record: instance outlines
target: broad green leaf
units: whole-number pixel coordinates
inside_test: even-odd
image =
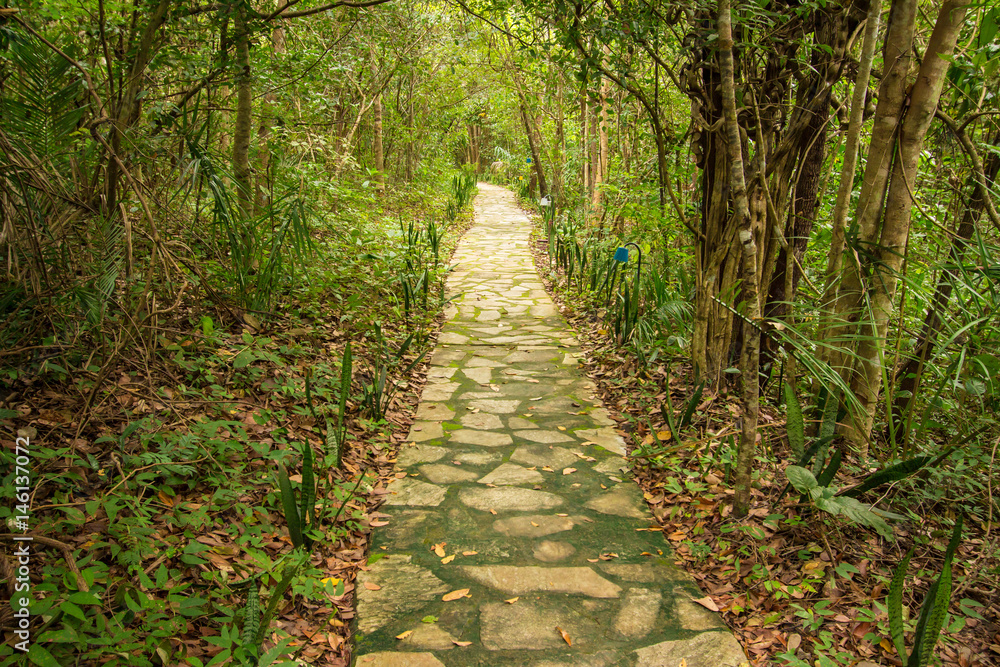
[[[785,471],[786,476],[795,489],[801,493],[809,493],[810,490],[818,487],[818,483],[812,472],[800,466],[788,466]]]
[[[804,428],[804,421],[800,405],[796,396],[794,388],[791,383],[786,382],[784,386],[784,390],[787,408],[787,432],[790,448],[793,456],[796,460],[801,459],[805,451]]]

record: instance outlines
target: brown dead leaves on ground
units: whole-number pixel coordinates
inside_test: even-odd
[[[635,357],[611,345],[603,323],[596,315],[560,299],[547,277],[551,274],[543,238],[533,243],[536,266],[563,313],[580,333],[586,351],[580,367],[597,383],[600,396],[632,446],[665,442],[670,455],[678,458],[684,475],[651,465],[646,459],[632,458],[633,472],[658,523],[649,529],[661,531],[677,562],[696,579],[705,596],[692,602],[719,613],[740,638],[755,666],[782,664],[779,654],[790,654],[813,665],[817,646],[828,656],[841,655],[842,664],[901,664],[888,638],[885,603],[893,570],[914,540],[914,531],[938,536],[929,540],[937,549],[929,549],[924,538],[911,565],[904,605],[915,620],[929,584],[938,573],[948,532],[931,517],[921,527],[902,522],[895,525],[897,542],[888,542],[859,527],[812,513],[789,494],[778,498],[786,482],[781,466],[771,463],[752,493],[752,509],[746,520],[732,520],[731,490],[724,471],[704,464],[712,450],[732,436],[739,438],[737,420],[742,413],[736,396],[705,394],[697,408],[698,421],[681,434],[682,445],[672,440],[658,408],[669,399],[675,411],[693,392],[684,360],[674,360],[674,375],[664,365],[641,369]],[[1000,609],[996,582],[983,590],[976,573],[1000,571],[996,548],[985,550],[990,542],[980,526],[968,527],[953,568],[952,620],[963,616],[957,601],[970,598],[984,606],[976,609],[985,620],[967,618],[962,629],[943,633],[935,652],[947,667],[980,667],[1000,665]],[[761,447],[784,451],[784,416],[764,408],[760,419]]]

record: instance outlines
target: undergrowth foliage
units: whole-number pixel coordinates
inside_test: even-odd
[[[334,203],[322,184],[276,171],[273,195],[249,210],[239,207],[229,175],[208,146],[198,113],[186,114],[176,174],[183,186],[170,201],[158,201],[161,231],[186,241],[138,239],[127,218],[94,216],[84,207],[60,155],[77,141],[58,96],[38,101],[29,115],[27,90],[1,97],[0,140],[10,158],[0,169],[7,247],[16,259],[2,285],[5,357],[1,438],[29,437],[32,448],[32,533],[50,539],[36,544],[31,593],[32,637],[29,658],[35,664],[274,664],[305,650],[297,624],[306,616],[314,627],[345,628],[327,643],[335,655],[350,655],[345,638],[353,607],[350,580],[392,462],[412,388],[442,305],[448,258],[469,217],[476,178],[441,167],[420,181],[382,193],[351,182],[339,185]],[[53,79],[80,86],[72,70],[25,47],[18,62]],[[10,124],[23,117],[38,123],[40,108],[52,120],[38,125],[39,143],[10,138]],[[4,479],[0,516],[13,530],[13,484]],[[10,644],[0,647],[0,663],[14,656]]]
[[[609,322],[611,284],[635,279],[635,271],[613,274],[612,257],[625,238],[602,239],[601,233],[544,216],[537,237],[536,260],[566,312],[588,340],[587,372],[597,380],[605,401],[618,409],[621,429],[632,435],[631,468],[665,536],[665,550],[694,574],[711,602],[742,638],[756,664],[780,664],[795,667],[847,667],[862,659],[908,665],[931,664],[934,647],[953,664],[989,664],[990,614],[1000,613],[989,593],[1000,573],[1000,551],[989,532],[990,496],[963,491],[977,487],[969,460],[982,448],[978,438],[861,469],[846,460],[834,430],[845,414],[834,389],[803,405],[792,382],[775,382],[762,418],[766,433],[755,463],[750,517],[733,521],[730,498],[739,406],[725,391],[707,391],[705,382],[693,378],[679,351],[669,354],[670,329],[658,331],[658,340],[645,348],[616,336]],[[977,532],[962,531],[963,519],[952,511],[974,512]],[[653,310],[654,300],[642,301],[640,321]],[[918,578],[904,584],[916,558]],[[967,499],[960,504],[941,503],[946,495]]]

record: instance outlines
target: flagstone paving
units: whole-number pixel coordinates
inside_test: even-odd
[[[426,667],[488,665],[615,667],[733,667],[747,663],[741,648],[716,615],[691,600],[702,597],[690,577],[673,565],[670,550],[659,532],[645,530],[653,522],[638,487],[624,476],[624,443],[594,392],[597,387],[576,368],[580,345],[545,291],[529,254],[530,221],[517,207],[512,192],[480,182],[475,223],[458,246],[447,290],[453,295],[410,436],[396,463],[406,476],[391,483],[381,518],[388,524],[375,531],[367,569],[357,583],[356,665],[363,667]]]

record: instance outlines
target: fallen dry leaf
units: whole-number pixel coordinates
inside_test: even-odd
[[[478,551],[463,551],[462,554],[464,556],[468,556],[477,555]]]
[[[446,543],[442,542],[432,546],[432,551],[439,557],[444,557],[446,554],[444,547]]]
[[[465,647],[470,645],[473,643],[470,641],[465,641],[453,640],[453,643],[457,646],[461,647]]]
[[[363,584],[366,589],[373,591],[381,590],[382,587],[379,585],[369,581],[367,581]]]
[[[451,562],[456,558],[456,554],[452,554],[452,555],[442,558],[441,563],[443,564],[447,564]]]
[[[457,600],[464,597],[468,594],[470,589],[467,588],[463,589],[459,589],[446,594],[442,598],[443,601],[452,601]]]
[[[413,632],[413,630],[407,630],[396,636],[396,639],[401,640],[405,639],[410,636]]]
[[[709,595],[698,599],[693,599],[693,601],[714,612],[718,612],[719,608]]]
[[[572,646],[572,642],[569,634],[557,626],[556,629],[562,638],[568,645]]]
[[[509,604],[513,604],[518,601],[519,597],[515,597],[508,599],[504,600],[505,602]]]
[[[375,520],[373,520],[368,524],[372,527],[380,527],[385,526],[389,524],[389,521]]]
[[[573,473],[577,471],[577,469],[575,468],[569,467],[562,470],[562,474],[564,475],[568,475]]]

